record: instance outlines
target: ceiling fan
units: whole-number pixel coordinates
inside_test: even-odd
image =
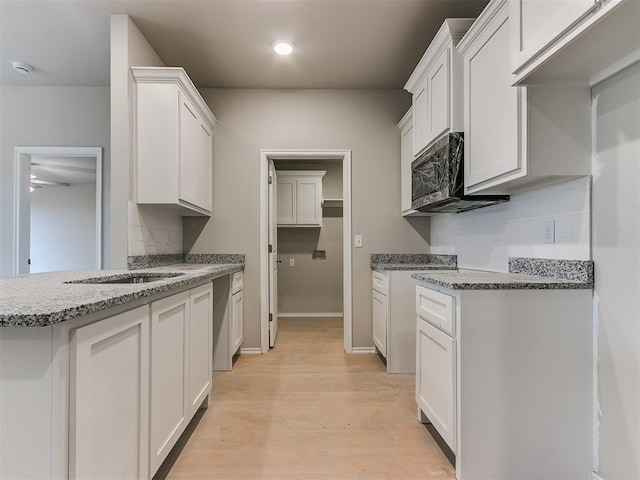
[[[69,187],[71,183],[49,180],[41,179],[31,173],[30,178],[30,192],[32,192],[36,189],[42,188],[44,186],[62,186]]]

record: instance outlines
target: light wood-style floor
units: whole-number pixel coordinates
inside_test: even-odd
[[[346,355],[343,350],[342,319],[330,318],[281,318],[276,347],[265,355],[242,355],[231,372],[215,375],[212,401],[166,478],[173,479],[332,479],[455,479],[454,470],[424,427],[416,419],[413,375],[388,375],[378,356],[362,354]]]

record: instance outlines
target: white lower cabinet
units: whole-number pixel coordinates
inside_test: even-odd
[[[243,292],[242,290],[232,295],[232,315],[231,313],[232,321],[232,346],[231,351],[235,354],[241,346],[243,342]]]
[[[372,308],[373,316],[373,341],[380,354],[386,358],[387,354],[387,330],[388,308],[388,301],[387,296],[375,290],[374,289],[372,294],[373,302]]]
[[[212,369],[213,289],[210,283],[155,301],[148,305],[76,329],[72,336],[70,352],[70,422],[69,477],[79,479],[93,478],[148,479],[154,475],[198,409],[210,394]]]
[[[190,291],[189,355],[189,416],[192,417],[210,393],[212,385],[212,342],[213,324],[212,320],[213,308],[213,291],[211,283],[197,288]]]
[[[416,401],[419,407],[431,421],[433,425],[454,453],[456,448],[456,342],[454,338],[444,333],[418,316],[417,323],[416,361],[419,366],[416,378]]]
[[[416,287],[416,398],[422,422],[430,422],[455,454],[456,478],[461,479],[590,479],[593,461],[592,400],[593,385],[592,290],[452,290],[422,282]]]
[[[150,473],[153,475],[176,442],[188,422],[189,409],[188,400],[188,382],[189,370],[188,366],[189,306],[189,292],[184,292],[153,303],[151,307],[151,392],[150,415]]]
[[[416,363],[416,319],[415,301],[416,281],[411,276],[416,270],[373,270],[372,275],[372,319],[373,341],[376,348],[386,360],[386,372],[392,374],[415,373]]]
[[[70,348],[71,366],[70,390],[69,455],[69,477],[73,479],[104,478],[119,479],[145,479],[149,477],[148,466],[149,345],[149,306],[144,306],[77,329],[72,337]]]
[[[109,479],[151,479],[198,409],[208,404],[212,384],[213,284],[209,282],[129,310],[123,304],[107,311],[71,319],[48,327],[0,328],[0,377],[2,381],[2,401],[0,405],[0,478],[23,479],[34,478]]]
[[[156,301],[151,304],[151,384],[150,419],[150,476],[155,473],[177,441],[196,411],[211,391],[211,347],[213,287],[209,284]]]
[[[214,281],[213,333],[213,371],[232,371],[233,357],[240,351],[243,341],[243,272],[241,271]]]

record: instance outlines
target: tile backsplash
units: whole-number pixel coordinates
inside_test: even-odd
[[[512,195],[509,203],[463,213],[431,216],[431,253],[458,255],[458,267],[508,272],[508,257],[528,257],[557,259],[590,260],[591,188],[591,177],[582,177],[577,179],[518,194]],[[543,243],[543,221],[555,220],[555,243]]]
[[[140,206],[133,202],[129,202],[128,256],[156,254],[183,254],[183,226],[182,217],[148,206]]]

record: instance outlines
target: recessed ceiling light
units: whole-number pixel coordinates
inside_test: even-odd
[[[275,52],[281,55],[288,55],[292,53],[293,49],[293,45],[290,41],[284,40],[279,40],[273,43],[273,48]]]
[[[33,71],[33,67],[30,65],[25,63],[13,61],[12,64],[13,70],[19,73],[27,75],[31,73]]]

